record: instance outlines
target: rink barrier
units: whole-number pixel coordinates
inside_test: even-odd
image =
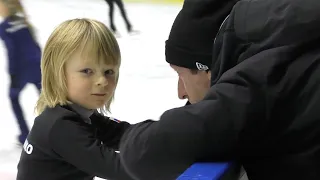
[[[233,163],[195,163],[176,179],[179,180],[238,180],[240,176],[240,166],[236,165]]]

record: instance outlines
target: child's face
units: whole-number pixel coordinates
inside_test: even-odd
[[[67,82],[68,96],[68,100],[81,106],[88,109],[95,109],[103,107],[111,98],[114,92],[116,84],[116,74],[118,70],[116,67],[104,64],[99,64],[97,60],[93,59],[89,59],[85,60],[81,57],[81,53],[75,53],[66,63],[66,67],[65,67]]]

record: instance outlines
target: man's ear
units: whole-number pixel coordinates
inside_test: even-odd
[[[210,82],[211,80],[211,71],[209,71],[207,72],[207,76],[209,80]]]

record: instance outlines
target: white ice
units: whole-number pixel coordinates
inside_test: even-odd
[[[118,40],[122,54],[122,66],[120,72],[120,77],[114,103],[111,110],[113,117],[132,123],[136,123],[148,119],[152,119],[157,120],[162,113],[167,110],[176,107],[181,106],[186,102],[177,99],[177,75],[169,66],[166,62],[164,49],[165,45],[165,41],[168,37],[170,29],[175,17],[181,8],[181,5],[162,5],[135,3],[129,3],[125,5],[129,17],[135,29],[140,30],[142,34],[135,36],[129,36],[125,29],[124,22],[119,13],[118,8],[115,9],[115,22],[122,36]],[[41,45],[43,47],[49,35],[52,31],[54,27],[64,20],[72,18],[82,17],[93,18],[101,21],[108,25],[108,7],[104,0],[23,0],[29,19],[35,27],[38,38]],[[17,170],[17,163],[22,149],[16,146],[17,140],[18,130],[15,118],[12,112],[8,96],[9,77],[7,73],[7,61],[6,50],[2,42],[0,44],[0,80],[1,84],[0,89],[0,106],[2,117],[0,120],[0,180],[14,180]],[[24,110],[26,118],[30,127],[32,126],[34,118],[34,106],[38,96],[36,89],[31,85],[27,85],[21,95],[20,101]]]

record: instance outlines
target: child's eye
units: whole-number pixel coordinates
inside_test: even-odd
[[[93,71],[90,69],[89,68],[81,70],[81,72],[87,74],[91,74]]]
[[[110,69],[105,71],[105,75],[113,75],[115,73],[114,70]]]

